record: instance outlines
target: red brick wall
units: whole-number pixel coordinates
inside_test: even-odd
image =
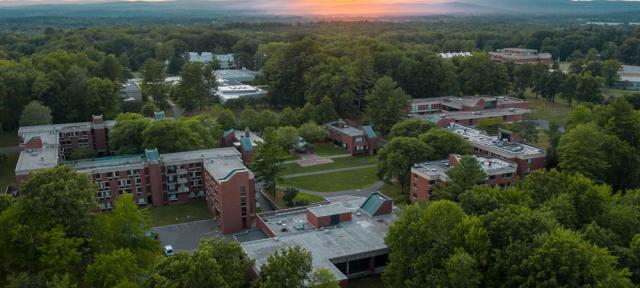
[[[92,145],[97,152],[102,153],[109,152],[110,150],[108,140],[108,130],[105,126],[105,128],[92,129],[92,136],[89,141],[93,143],[93,145]]]
[[[307,221],[311,224],[317,228],[321,227],[319,221],[319,219],[312,213],[308,210],[306,211]]]
[[[150,185],[151,189],[150,193],[152,198],[152,206],[162,206],[166,202],[164,198],[163,184],[164,180],[162,176],[162,166],[158,163],[151,163],[148,168],[148,173],[150,180]]]
[[[412,173],[410,183],[410,193],[409,197],[412,202],[421,201],[425,201],[429,199],[430,193],[429,191],[431,188],[427,179],[418,174]]]
[[[219,183],[218,194],[220,209],[220,220],[222,231],[225,234],[238,232],[251,226],[254,220],[255,214],[255,198],[254,200],[255,190],[253,180],[249,178],[249,172],[240,172],[235,174],[232,178],[224,182]],[[246,218],[247,223],[243,227],[242,219],[242,215],[240,191],[242,186],[245,186],[246,204]]]
[[[35,138],[31,138],[28,142],[24,144],[24,149],[38,149],[43,147],[43,143],[40,137],[33,137]]]
[[[275,237],[275,235],[268,226],[263,222],[262,218],[258,217],[256,217],[256,227],[260,229],[270,238]]]
[[[344,213],[340,214],[339,219],[340,217],[340,222],[343,223],[341,222],[346,222],[351,221],[352,217],[351,213],[349,211],[348,213]]]
[[[374,216],[389,214],[392,212],[392,201],[390,200],[385,200]]]

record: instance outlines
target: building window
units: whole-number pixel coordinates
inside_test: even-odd
[[[489,180],[493,180],[497,177],[495,175],[491,175],[487,178],[489,178]]]
[[[511,178],[512,177],[512,173],[506,173],[508,174],[504,174],[504,178]]]

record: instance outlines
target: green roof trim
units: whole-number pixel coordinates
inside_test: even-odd
[[[389,198],[377,192],[370,195],[361,206],[360,209],[361,209],[371,216],[374,216],[379,209],[386,200],[389,200]]]
[[[150,161],[158,161],[160,160],[160,156],[157,148],[153,148],[155,149],[146,149],[145,151],[145,155],[149,162]]]
[[[363,125],[363,130],[364,130],[368,138],[377,138],[377,135],[374,130],[372,126],[368,125],[364,126]]]
[[[247,137],[245,137],[240,140],[242,145],[243,150],[247,152],[249,152],[253,150],[253,145],[251,139]]]

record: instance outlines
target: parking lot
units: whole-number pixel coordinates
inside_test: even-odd
[[[156,232],[163,246],[166,245],[171,245],[175,251],[188,251],[197,250],[200,240],[204,239],[221,238],[225,238],[229,237],[222,234],[219,228],[219,224],[217,220],[200,220],[202,221],[197,221],[171,225],[152,228],[152,231]]]

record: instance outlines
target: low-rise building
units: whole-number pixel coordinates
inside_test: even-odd
[[[221,69],[237,69],[238,67],[235,60],[234,54],[214,54],[210,52],[204,52],[200,53],[196,52],[189,52],[185,54],[189,62],[210,63],[215,59],[218,63]]]
[[[618,72],[620,78],[618,82],[617,80],[616,86],[617,88],[631,90],[640,90],[640,66],[623,65],[623,69]]]
[[[361,126],[348,120],[347,121],[340,119],[341,120],[330,122],[325,124],[329,133],[328,134],[329,139],[338,146],[345,148],[348,153],[354,155],[375,155],[379,147],[381,147],[381,140],[379,139],[372,126],[367,125]]]
[[[531,113],[531,109],[513,108],[508,108],[506,109],[491,109],[476,111],[465,111],[419,115],[413,115],[414,118],[421,119],[435,124],[439,127],[444,128],[448,127],[452,123],[458,123],[471,126],[477,125],[480,120],[485,119],[498,119],[504,122],[515,122],[525,120],[525,115]]]
[[[443,97],[439,97],[416,99],[412,99],[410,114],[417,115],[433,114],[466,111],[478,111],[496,109],[507,109],[511,108],[524,109],[530,109],[530,106],[528,102],[524,100],[507,96],[464,96],[460,97],[454,96],[445,96]]]
[[[233,83],[226,81],[219,84],[216,91],[216,95],[218,96],[219,102],[224,104],[228,101],[242,98],[244,99],[248,98],[253,99],[263,98],[267,95],[267,91],[266,91],[254,86],[237,83]]]
[[[308,206],[257,214],[256,225],[260,230],[235,235],[246,255],[256,261],[253,271],[254,277],[259,274],[261,266],[265,264],[269,256],[279,250],[299,246],[311,253],[313,269],[325,268],[339,280],[342,287],[346,287],[348,280],[381,273],[387,265],[389,250],[384,240],[390,226],[397,218],[398,210],[389,198],[379,193],[374,193],[368,197],[347,196],[329,197],[325,203]]]
[[[410,193],[409,198],[412,202],[429,200],[435,187],[446,184],[449,180],[446,172],[460,163],[461,156],[456,154],[451,154],[448,159],[444,160],[432,161],[415,164],[411,169],[410,184]],[[490,186],[498,186],[502,189],[512,185],[516,180],[517,164],[511,161],[504,160],[496,157],[472,156],[476,159],[487,176],[486,184]]]
[[[440,53],[438,54],[440,58],[447,59],[451,59],[455,57],[471,57],[473,53],[469,52],[447,52],[445,53]]]
[[[255,147],[264,141],[262,138],[247,128],[244,130],[230,130],[223,133],[222,144],[223,147],[233,147],[242,153],[242,158],[245,163],[251,163]]]
[[[536,50],[532,49],[518,48],[503,48],[505,49],[500,49],[495,52],[490,52],[491,57],[494,61],[501,62],[512,62],[515,64],[543,64],[550,65],[554,59],[550,53],[540,53]]]
[[[474,147],[474,154],[492,157],[494,156],[506,160],[517,163],[517,176],[523,179],[531,172],[538,169],[543,169],[545,166],[546,150],[532,145],[521,142],[521,139],[512,133],[504,130],[500,130],[498,135],[494,136],[490,135],[479,129],[455,123],[452,123],[446,128],[451,132],[456,134],[462,137]]]

